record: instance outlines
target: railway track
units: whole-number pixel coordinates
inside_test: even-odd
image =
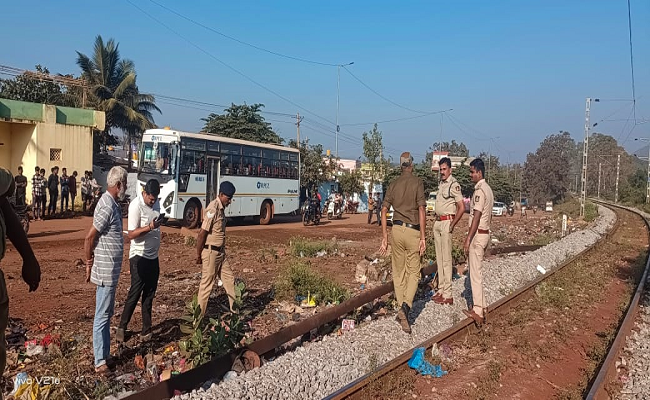
[[[279,348],[284,344],[290,341],[326,324],[331,323],[370,302],[393,292],[392,282],[386,283],[365,291],[361,294],[344,302],[337,306],[331,307],[318,314],[282,329],[277,332],[256,341],[244,348],[220,357],[198,367],[129,396],[127,399],[132,400],[164,399],[172,397],[176,392],[187,392],[201,386],[204,382],[219,380],[229,371],[236,358],[241,355],[243,351],[249,350],[260,356],[268,358],[277,354]],[[527,245],[492,249],[490,255],[502,255],[506,256],[534,251],[544,246],[536,245]],[[423,269],[423,275],[432,274],[437,268],[435,263]]]
[[[346,399],[371,398],[371,388],[385,388],[383,382],[390,382],[390,375],[398,371],[408,369],[406,364],[413,354],[415,348],[424,347],[428,353],[434,344],[439,345],[452,343],[476,335],[480,331],[471,319],[465,319],[446,330],[404,352],[397,357],[380,366],[373,371],[359,378],[326,397],[326,399]],[[644,284],[648,276],[650,261],[646,255],[642,276],[638,283],[631,300],[618,327],[617,333],[606,356],[595,374],[590,380],[585,394],[587,399],[609,399],[608,385],[616,376],[616,362],[638,312],[639,303],[644,290]],[[620,217],[616,223],[606,235],[583,251],[565,261],[560,265],[546,274],[539,277],[515,292],[501,299],[489,307],[488,322],[504,316],[512,309],[526,299],[530,299],[534,294],[537,286],[598,249],[599,245],[610,239],[619,227]],[[635,210],[627,210],[641,216],[648,232],[650,241],[650,226],[645,218]],[[622,213],[623,207],[602,203],[608,207],[617,209],[618,214]]]

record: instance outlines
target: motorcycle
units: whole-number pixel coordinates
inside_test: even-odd
[[[96,207],[99,201],[103,194],[102,188],[100,187],[96,187],[92,189],[92,196],[93,194],[92,200],[90,204],[87,208],[86,211],[88,215],[93,215]]]
[[[318,211],[316,201],[312,199],[308,199],[303,203],[302,210],[302,217],[303,225],[307,226],[311,223],[317,226],[320,222],[321,215]]]
[[[327,216],[328,220],[334,219],[335,218],[339,219],[342,217],[343,213],[343,206],[336,203],[336,201],[331,201],[328,205]]]
[[[507,206],[507,215],[512,216],[514,215],[514,207],[510,206]]]
[[[29,206],[24,204],[20,205],[16,204],[15,197],[13,196],[9,196],[9,201],[12,208],[18,217],[24,230],[25,234],[27,234],[29,230],[29,219],[30,221],[29,212]]]
[[[350,201],[346,202],[345,212],[347,213],[356,214],[357,212],[359,203],[355,201]]]
[[[331,199],[327,198],[324,204],[324,206],[322,210],[322,212],[324,212],[328,210],[329,208],[329,204],[332,202]]]

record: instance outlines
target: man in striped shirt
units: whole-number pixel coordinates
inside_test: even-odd
[[[109,172],[107,178],[107,191],[103,194],[94,211],[93,224],[85,239],[86,275],[86,282],[91,282],[97,286],[96,295],[96,307],[93,328],[93,343],[95,372],[105,375],[110,372],[107,364],[110,354],[110,320],[113,315],[116,290],[122,265],[123,249],[124,242],[121,209],[117,202],[125,197],[127,181],[127,171],[121,167],[113,167]]]
[[[35,168],[35,173],[32,179],[32,201],[34,208],[34,219],[38,220],[42,219],[44,212],[41,208],[42,200],[41,202],[42,192],[42,186],[43,178],[40,174],[40,169],[37,165]]]

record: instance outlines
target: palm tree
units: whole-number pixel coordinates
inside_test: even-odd
[[[104,111],[106,115],[106,128],[101,134],[105,146],[113,128],[122,129],[128,135],[129,151],[129,169],[131,166],[131,156],[130,145],[133,138],[147,129],[155,126],[153,111],[162,112],[155,104],[155,99],[153,95],[140,93],[136,83],[136,74],[134,64],[131,60],[120,59],[118,44],[111,38],[105,43],[99,34],[95,39],[94,50],[92,58],[78,52],[77,63],[82,71],[82,76],[89,85],[88,104],[97,110]]]

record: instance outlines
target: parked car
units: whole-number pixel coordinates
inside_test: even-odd
[[[507,213],[507,207],[504,203],[500,202],[494,202],[492,210],[492,215],[497,216],[505,216]]]
[[[547,201],[545,205],[545,211],[548,212],[552,212],[553,210],[553,202],[551,201]]]
[[[392,204],[389,210],[386,214],[387,225],[393,225],[393,218],[394,210]]]
[[[433,214],[435,211],[435,204],[437,192],[430,192],[429,197],[426,201],[426,210],[427,214]]]

